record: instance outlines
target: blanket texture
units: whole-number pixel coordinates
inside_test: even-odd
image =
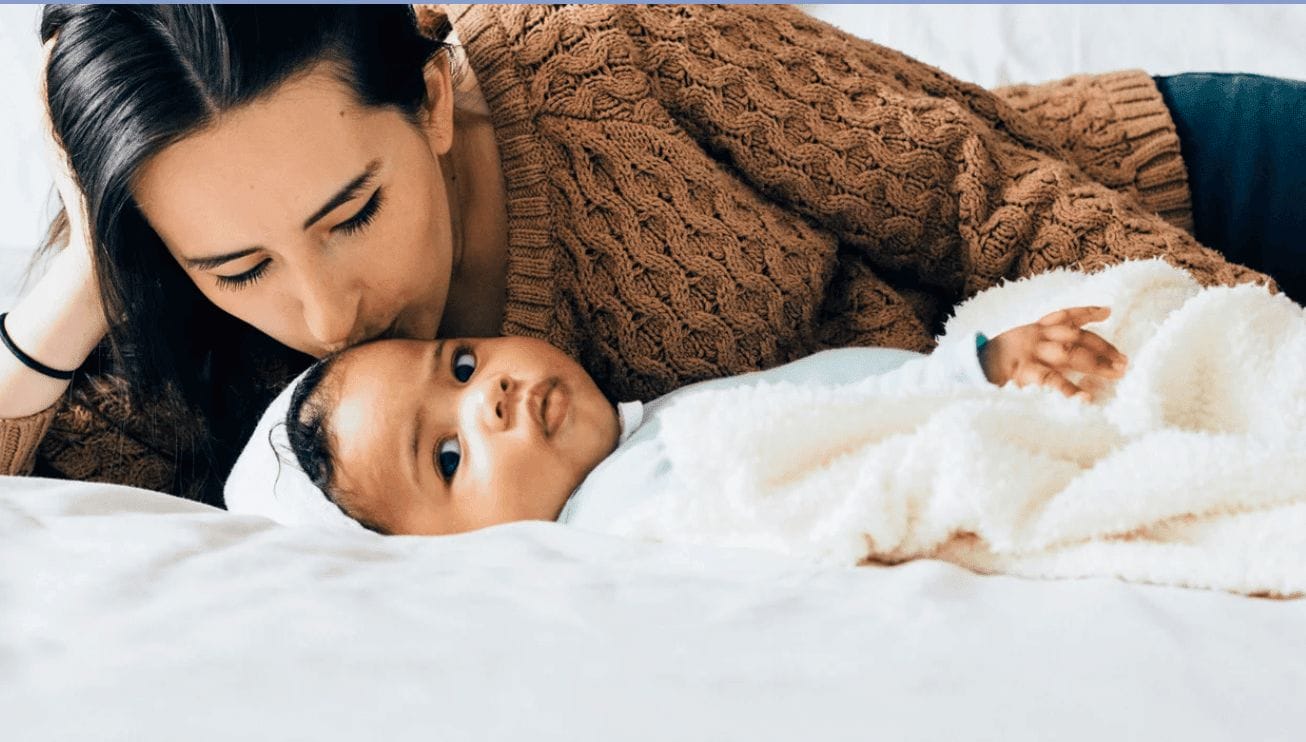
[[[1052,578],[1115,576],[1126,580],[1286,597],[1306,594],[1306,322],[1302,307],[1259,286],[1202,288],[1189,275],[1160,261],[1130,262],[1093,275],[1062,270],[992,288],[960,306],[945,333],[982,331],[994,335],[1059,308],[1095,304],[1113,307],[1111,319],[1091,327],[1130,356],[1130,370],[1090,405],[1041,389],[967,389],[892,397],[877,396],[867,385],[815,388],[772,383],[691,395],[664,412],[664,435],[676,482],[674,494],[648,502],[612,527],[626,536],[759,547],[831,563],[895,563],[915,558],[942,558],[979,571]]]

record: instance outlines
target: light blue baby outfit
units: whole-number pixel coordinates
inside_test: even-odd
[[[618,447],[589,474],[563,507],[557,521],[582,528],[594,528],[648,498],[655,497],[668,485],[670,466],[661,437],[660,412],[679,397],[699,391],[744,386],[764,382],[788,382],[806,385],[843,386],[876,376],[878,392],[891,393],[989,384],[977,358],[977,337],[972,335],[957,339],[947,339],[930,355],[885,348],[856,348],[829,350],[772,369],[692,384],[645,403],[621,403],[618,408],[622,431]]]

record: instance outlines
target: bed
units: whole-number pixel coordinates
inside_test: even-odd
[[[1275,601],[1098,580],[1044,582],[975,575],[945,563],[923,561],[892,568],[824,569],[753,551],[636,543],[544,523],[517,524],[448,539],[388,538],[295,530],[140,489],[36,479],[0,478],[0,735],[11,740],[448,739],[790,740],[1087,739],[1297,740],[1306,731],[1306,601]],[[1160,74],[1190,69],[1251,71],[1306,78],[1306,50],[1299,42],[1306,7],[815,7],[812,13],[984,84],[1045,79],[1076,71],[1141,66]],[[35,69],[33,7],[0,9],[0,98],[10,106],[0,124],[0,202],[7,233],[0,237],[0,304],[12,304],[19,269],[39,235],[49,186],[38,152],[29,76]]]
[[[980,576],[934,561],[889,568],[820,570],[761,553],[645,544],[578,532],[550,523],[520,524],[444,539],[348,536],[285,528],[147,491],[50,481],[0,480],[0,686],[0,716],[13,740],[664,739],[1084,739],[1291,740],[1306,728],[1306,601],[1282,602],[1103,581],[1043,582]]]

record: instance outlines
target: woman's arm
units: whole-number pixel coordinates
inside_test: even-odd
[[[34,286],[13,308],[5,319],[5,326],[14,343],[28,355],[53,368],[71,370],[80,366],[104,337],[107,328],[87,250],[72,243],[53,259],[49,269]],[[53,405],[67,389],[69,382],[40,374],[26,367],[6,348],[0,355],[0,419],[21,418],[37,413]]]
[[[40,89],[40,101],[44,115],[46,156],[67,220],[67,242],[35,286],[9,312],[4,324],[12,340],[24,353],[49,367],[64,370],[77,369],[108,332],[93,264],[93,245],[85,199],[51,122],[44,74],[55,40],[45,43]],[[0,357],[0,420],[25,417],[50,407],[67,388],[68,382],[43,375],[30,369],[6,349]]]
[[[70,370],[80,367],[108,331],[94,271],[91,240],[84,199],[51,126],[44,91],[44,74],[40,88],[42,108],[45,112],[47,158],[66,214],[68,243],[52,260],[46,272],[4,317],[5,328],[14,344],[30,357],[53,369]],[[13,474],[31,470],[36,448],[54,414],[40,415],[51,408],[67,390],[70,382],[32,371],[6,348],[0,351],[0,437],[6,442],[0,451],[0,473]],[[53,41],[44,48],[47,60]]]
[[[49,367],[72,370],[79,367],[102,339],[107,330],[88,250],[74,237],[71,244],[53,258],[47,271],[25,296],[21,298],[4,319],[5,328],[13,342],[28,355]],[[25,366],[6,348],[0,348],[0,474],[24,474],[32,471],[37,449],[55,415],[53,407],[68,389],[69,382],[41,374]]]
[[[873,268],[909,275],[922,285],[957,295],[970,295],[1001,280],[1061,266],[1096,268],[1126,259],[1162,256],[1208,284],[1268,279],[1234,264],[1130,199],[1088,178],[1021,114],[993,95],[878,45],[852,37],[792,9],[774,6],[684,7],[652,6],[629,9],[629,34],[639,42],[657,97],[691,135],[761,192],[837,234],[844,244],[860,249]]]

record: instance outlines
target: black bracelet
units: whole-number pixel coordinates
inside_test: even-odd
[[[24,365],[34,371],[48,377],[63,381],[72,380],[76,371],[65,371],[52,368],[43,364],[25,353],[14,343],[5,326],[5,321],[8,313],[0,313],[0,339],[8,350]]]

